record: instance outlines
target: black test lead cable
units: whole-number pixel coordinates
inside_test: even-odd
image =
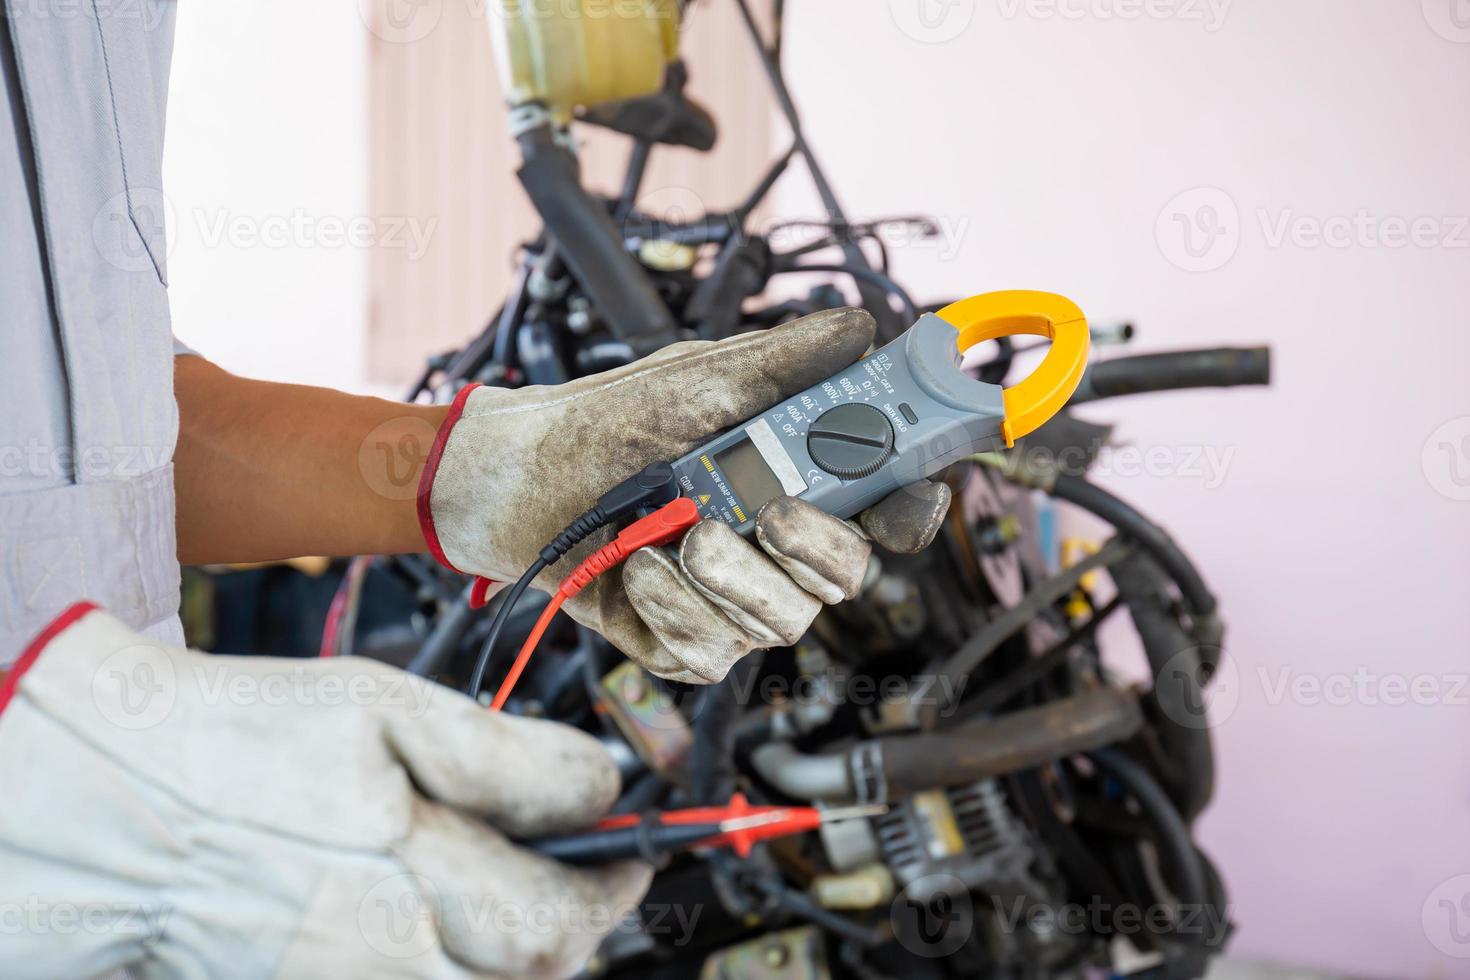
[[[538,575],[559,560],[593,533],[641,508],[656,507],[671,501],[678,495],[673,469],[668,462],[654,462],[600,496],[595,505],[573,521],[542,550],[536,560],[508,591],[493,620],[465,692],[471,697],[478,699],[495,646],[516,604]]]

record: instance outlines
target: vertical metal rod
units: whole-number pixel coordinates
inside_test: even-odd
[[[650,140],[636,139],[631,150],[623,186],[615,212],[617,220],[621,221],[633,210],[646,170],[652,144]]]
[[[779,178],[783,175],[796,151],[794,145],[770,168],[761,182],[732,214],[738,228],[743,229],[745,222],[770,191]]]
[[[780,68],[765,45],[747,0],[736,0],[746,27],[758,54],[769,83],[785,118],[792,131],[795,149],[804,159],[815,187],[832,223],[840,227],[847,227],[849,223],[837,198],[804,135],[798,110],[784,81]],[[858,289],[863,302],[873,313],[878,323],[879,342],[896,336],[906,327],[889,304],[887,292],[875,285],[858,280]],[[847,264],[872,271],[866,255],[857,243],[849,239],[841,245]]]

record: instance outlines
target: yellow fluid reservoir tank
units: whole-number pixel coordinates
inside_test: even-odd
[[[676,55],[683,0],[490,0],[487,19],[505,93],[511,106],[541,102],[557,121],[568,121],[576,109],[652,94],[661,87],[666,66]]]

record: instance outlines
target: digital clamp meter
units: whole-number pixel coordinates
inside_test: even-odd
[[[1065,405],[1082,378],[1091,342],[1084,315],[1072,302],[1056,294],[1009,290],[975,296],[923,316],[900,337],[824,381],[797,394],[696,449],[672,464],[681,494],[694,500],[702,518],[723,520],[745,536],[753,532],[758,511],[767,501],[783,494],[801,498],[840,518],[850,518],[903,486],[911,485],[970,455],[1006,446],[1040,426]],[[1050,338],[1052,348],[1031,376],[1010,389],[979,381],[961,371],[962,353],[980,342],[1020,334]]]

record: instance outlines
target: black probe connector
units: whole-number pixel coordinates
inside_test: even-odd
[[[578,544],[599,529],[642,508],[656,508],[670,502],[678,495],[676,478],[671,464],[667,462],[655,462],[621,482],[600,496],[595,504],[572,522],[540,552],[540,557],[548,566],[553,564]]]

